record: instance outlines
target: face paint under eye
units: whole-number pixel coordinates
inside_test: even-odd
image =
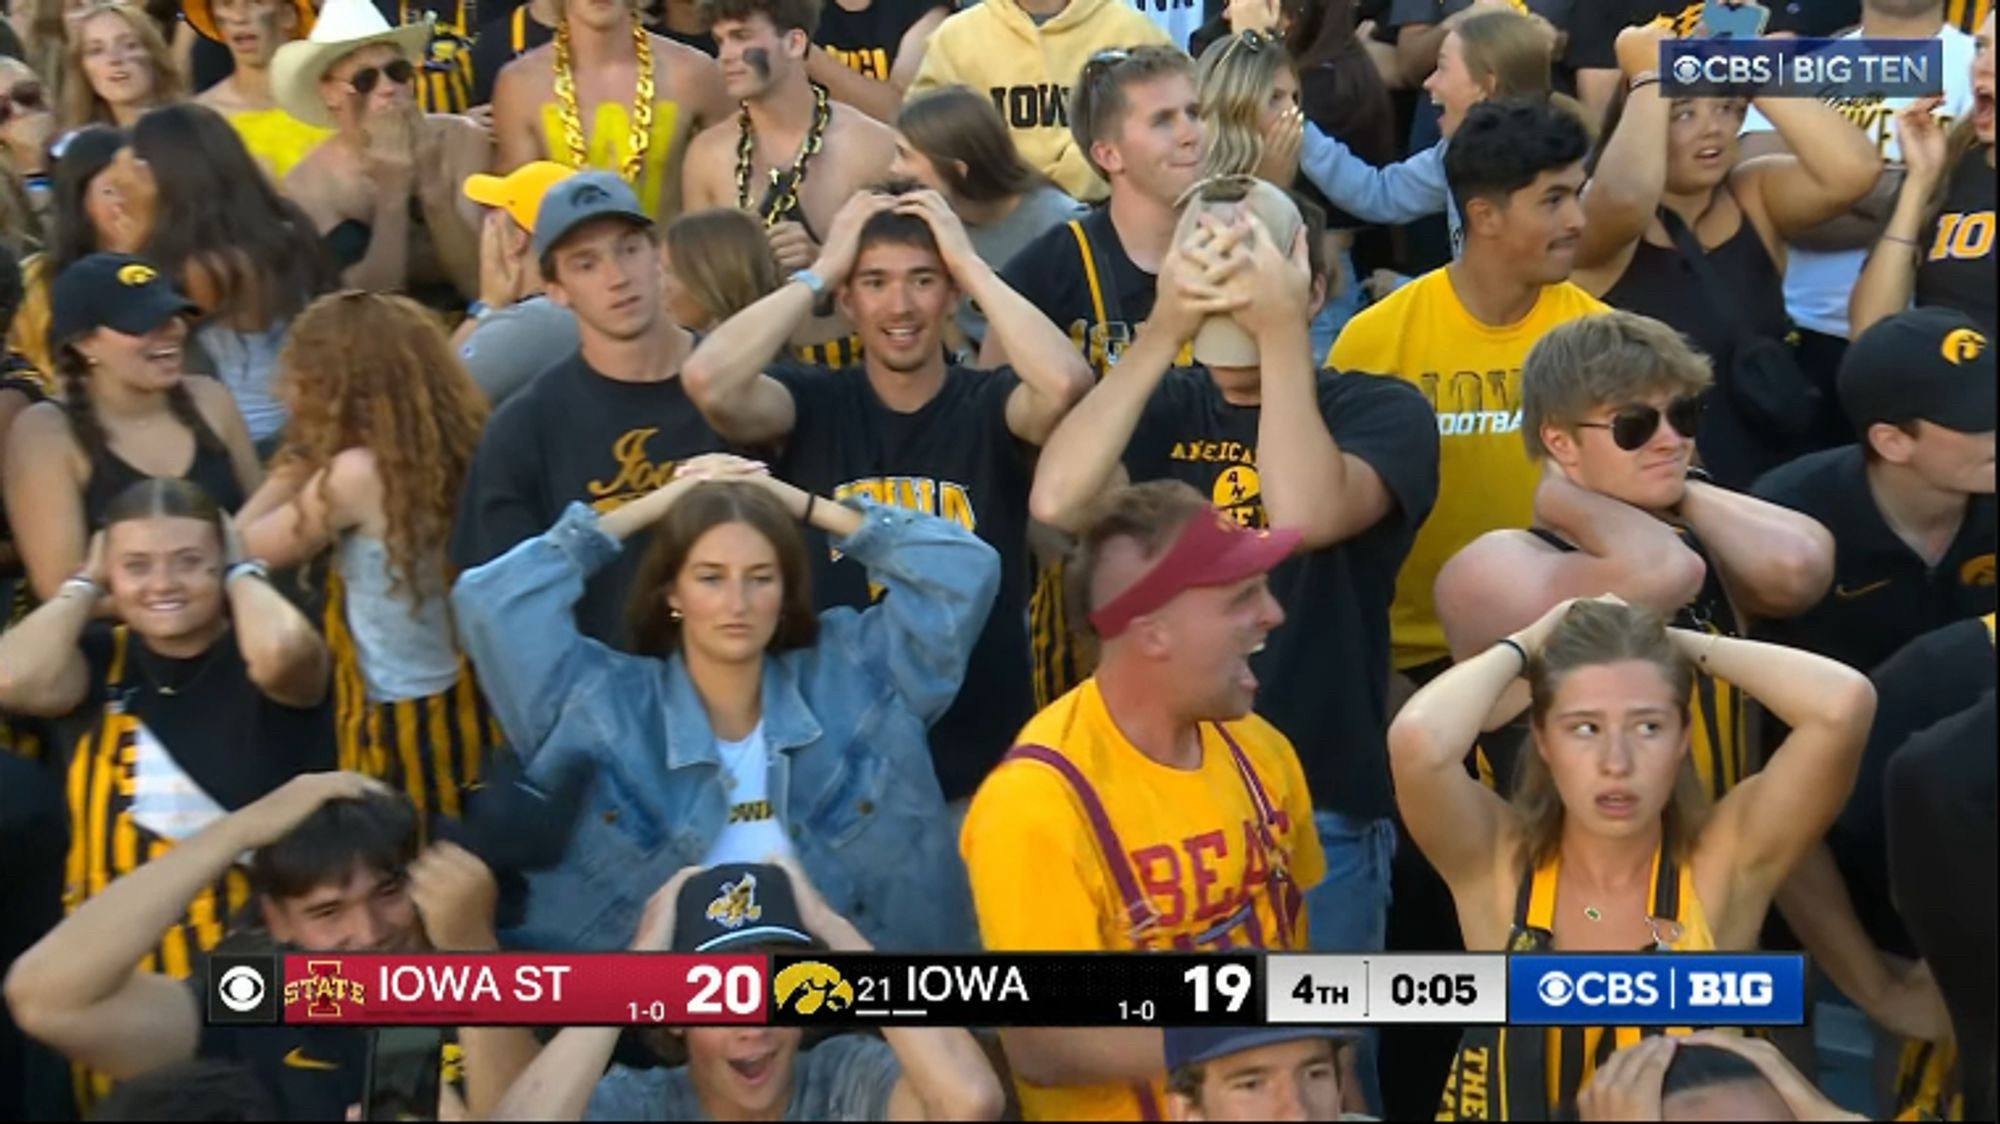
[[[745,49],[743,56],[744,61],[755,73],[760,80],[768,80],[771,75],[771,66],[769,50],[760,46]]]

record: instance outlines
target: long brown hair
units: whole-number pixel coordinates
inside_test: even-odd
[[[1020,156],[1004,121],[991,99],[963,85],[948,85],[917,94],[901,105],[893,126],[930,161],[953,194],[975,202],[991,202],[1022,195],[1047,182],[1043,175]]]
[[[431,314],[406,297],[348,290],[317,299],[291,323],[274,386],[293,410],[274,469],[300,466],[307,475],[325,468],[337,453],[357,446],[373,452],[382,484],[391,589],[424,595],[432,561],[440,561],[488,407]]]
[[[107,0],[66,17],[68,33],[59,88],[58,125],[65,130],[92,123],[116,124],[110,109],[93,90],[83,66],[83,25],[101,15],[114,14],[123,19],[147,53],[153,80],[152,104],[158,106],[185,98],[187,91],[171,52],[156,23],[144,10],[129,4]]]
[[[91,389],[91,364],[74,346],[76,339],[49,339],[55,373],[59,380],[64,408],[77,442],[94,465],[107,449],[108,437],[96,414]],[[183,377],[164,391],[170,413],[194,435],[199,449],[213,452],[224,451],[224,445],[200,411]]]
[[[1534,737],[1539,739],[1557,692],[1568,675],[1579,668],[1628,661],[1648,662],[1656,667],[1676,700],[1683,733],[1688,727],[1695,672],[1692,662],[1677,648],[1660,616],[1643,607],[1587,600],[1573,605],[1526,670],[1531,692],[1529,718]],[[1532,744],[1519,754],[1512,802],[1521,826],[1528,865],[1541,865],[1558,851],[1566,809],[1550,769]],[[1676,860],[1686,860],[1709,806],[1689,757],[1683,756],[1671,795],[1662,813],[1663,836]]]
[[[709,324],[719,324],[779,288],[778,269],[759,221],[735,207],[714,207],[683,213],[667,225],[663,235],[674,274],[688,294],[710,317]],[[709,325],[688,325],[692,328],[705,328]]]
[[[102,526],[105,530],[120,523],[157,518],[189,518],[209,524],[216,531],[218,547],[224,542],[222,514],[217,504],[199,485],[183,479],[164,477],[146,477],[132,484],[115,496],[104,508]]]
[[[1947,197],[1952,188],[1960,166],[1965,158],[1979,143],[1971,114],[1967,113],[1954,123],[1947,135],[1945,143],[1945,157],[1941,173],[1926,199],[1923,211],[1926,224],[1934,222],[1942,211]],[[1928,253],[1929,247],[1919,247],[1921,252]],[[1990,170],[1983,170],[1981,174],[1992,175]]]
[[[695,543],[712,528],[729,523],[744,523],[770,542],[777,557],[782,585],[782,605],[777,628],[766,650],[776,654],[816,643],[818,620],[813,610],[805,541],[794,515],[763,487],[745,482],[722,482],[697,486],[676,502],[659,522],[633,581],[627,609],[627,623],[632,652],[666,659],[680,649],[680,626],[667,605],[666,594],[682,570]]]

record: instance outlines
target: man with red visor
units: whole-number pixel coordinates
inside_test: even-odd
[[[1102,645],[1096,673],[1035,717],[973,799],[961,837],[985,946],[993,951],[1302,949],[1307,935],[1301,896],[1326,870],[1302,769],[1290,741],[1251,710],[1258,684],[1248,661],[1285,617],[1265,577],[1299,545],[1300,532],[1244,527],[1184,482],[1161,480],[1111,490],[1084,522],[1065,573],[1074,612],[1087,616]],[[1156,1029],[1008,1029],[1001,1033],[1027,1119],[1157,1119],[1164,1095],[1161,1033]]]

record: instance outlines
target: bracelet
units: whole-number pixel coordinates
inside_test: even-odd
[[[1885,232],[1879,236],[1882,240],[1899,243],[1910,247],[1913,249],[1919,248],[1919,243],[1916,239],[1899,236]]]
[[[1722,637],[1720,632],[1710,634],[1708,642],[1697,657],[1696,662],[1701,669],[1706,672],[1714,646]]]
[[[237,578],[245,575],[254,576],[259,580],[268,583],[270,579],[268,568],[262,561],[253,558],[241,561],[227,568],[223,581],[225,588]]]
[[[58,596],[66,594],[73,589],[81,592],[94,602],[103,598],[107,592],[105,588],[92,579],[78,573],[66,579],[59,586]]]
[[[1642,71],[1631,79],[1628,83],[1628,93],[1635,93],[1642,88],[1649,85],[1657,85],[1662,81],[1658,71]]]
[[[812,516],[817,499],[817,497],[814,493],[808,492],[808,500],[802,516],[802,522],[810,525],[812,520]]]
[[[1505,637],[1495,642],[1496,647],[1504,646],[1512,650],[1521,658],[1521,674],[1526,675],[1530,662],[1529,656],[1523,646],[1510,637]]]

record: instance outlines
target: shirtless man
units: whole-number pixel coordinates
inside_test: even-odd
[[[729,100],[715,62],[694,49],[643,29],[628,0],[567,0],[552,41],[515,59],[501,70],[494,87],[492,113],[502,173],[541,158],[575,167],[598,167],[616,172],[632,185],[650,214],[662,225],[681,211],[681,165],[692,135],[728,117]]]
[[[741,105],[734,119],[711,127],[692,141],[683,181],[687,207],[734,206],[758,216],[764,224],[782,276],[807,269],[820,253],[820,239],[843,204],[876,180],[895,158],[895,132],[852,106],[835,101],[808,77],[808,58],[817,24],[818,4],[810,0],[704,0],[702,7],[718,45],[718,57],[729,96]],[[858,361],[858,345],[845,318],[824,303],[792,339],[801,360],[835,369]]]
[[[306,123],[333,127],[335,133],[296,164],[283,182],[283,189],[313,219],[343,271],[344,283],[359,289],[408,292],[441,305],[456,302],[439,290],[448,285],[466,300],[478,295],[478,209],[462,199],[458,188],[467,176],[488,170],[492,148],[486,133],[466,117],[421,113],[413,96],[414,65],[427,48],[429,30],[423,23],[392,28],[368,0],[328,0],[309,38],[281,46],[272,63],[272,93],[282,109]]]
[[[293,166],[330,135],[327,129],[306,124],[279,109],[272,93],[270,68],[276,51],[285,43],[303,37],[313,22],[314,11],[308,0],[185,0],[182,7],[188,23],[204,36],[220,41],[228,49],[233,65],[229,75],[194,97],[195,101],[226,116],[248,149],[275,181],[281,182]]]

